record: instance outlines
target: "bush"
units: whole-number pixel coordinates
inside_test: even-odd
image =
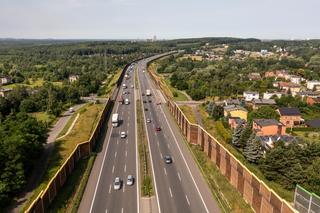
[[[230,143],[232,138],[231,134],[224,126],[222,122],[223,121],[217,121],[216,123],[215,121],[215,126],[218,133],[222,138],[225,142]]]
[[[174,97],[178,97],[178,93],[175,91],[172,93]]]

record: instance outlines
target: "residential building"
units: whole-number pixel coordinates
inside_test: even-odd
[[[277,70],[276,73],[276,77],[279,78],[285,78],[283,79],[287,78],[287,77],[289,74],[287,70]]]
[[[7,97],[7,95],[13,90],[10,88],[0,88],[0,97]]]
[[[252,101],[253,109],[257,109],[262,106],[272,106],[276,105],[276,103],[274,99],[255,99]]]
[[[309,105],[320,104],[320,97],[312,97],[308,96],[306,99],[306,103]]]
[[[250,73],[248,76],[248,77],[250,81],[261,80],[261,76],[260,73],[254,72],[255,73]]]
[[[266,72],[265,73],[265,77],[268,78],[276,77],[276,75],[274,71],[268,71]]]
[[[290,91],[293,96],[294,96],[299,92],[301,91],[301,88],[299,84],[297,84],[289,82],[280,82],[279,81],[278,86],[281,90],[284,90],[287,94]]]
[[[0,77],[0,85],[4,85],[9,84],[13,81],[12,80],[10,76],[4,76]]]
[[[259,99],[259,94],[258,92],[250,91],[245,91],[243,94],[245,101],[252,101],[254,99]]]
[[[274,97],[281,98],[281,96],[284,94],[281,92],[266,92],[264,93],[263,94],[263,99],[270,99]]]
[[[320,117],[319,119],[315,119],[306,121],[306,126],[312,128],[320,128]]]
[[[236,128],[240,125],[244,125],[246,122],[246,121],[238,117],[229,117],[228,122],[229,125],[231,129],[235,129]]]
[[[289,128],[293,127],[297,125],[300,125],[302,120],[301,114],[298,108],[292,107],[284,107],[280,108],[276,111],[279,113],[280,117],[280,122],[284,124],[287,128]]]
[[[302,91],[297,93],[296,95],[301,97],[302,98],[308,97],[315,98],[320,97],[320,92],[311,91],[307,90],[309,91]]]
[[[232,105],[240,105],[241,103],[239,99],[226,99],[228,100],[224,100],[224,104],[225,106]]]
[[[285,135],[286,131],[286,127],[281,123],[278,121],[274,119],[254,119],[253,122],[253,126],[252,128],[255,133],[256,131],[256,135],[258,136],[277,135]]]
[[[290,82],[297,84],[301,84],[301,82],[305,80],[305,79],[299,76],[295,75],[290,75]]]
[[[291,143],[298,143],[299,141],[300,140],[296,137],[288,135],[271,135],[267,136],[257,136],[256,138],[260,143],[264,151],[271,149],[274,147],[274,144],[281,141],[285,143],[285,145],[287,145]]]
[[[312,90],[314,90],[316,86],[320,86],[320,81],[307,81],[307,89]]]
[[[78,80],[79,80],[79,75],[70,75],[69,78],[69,82],[72,83]]]
[[[247,121],[247,119],[248,111],[244,108],[240,106],[232,105],[228,105],[230,106],[225,106],[224,109],[224,116],[227,117],[227,116],[232,117],[237,117],[242,119],[246,121]]]

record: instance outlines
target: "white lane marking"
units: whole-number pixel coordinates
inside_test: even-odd
[[[109,190],[109,195],[111,192],[111,185],[110,183]]]
[[[169,188],[170,196],[173,197],[173,196],[170,186]]]
[[[163,158],[163,156],[161,152],[160,153],[161,158]]]
[[[115,152],[115,159],[117,155],[117,152]]]
[[[124,172],[126,172],[126,164],[124,167]]]
[[[166,176],[167,175],[166,168],[164,168],[164,172]]]
[[[104,168],[103,165],[105,165],[105,161],[107,153],[108,148],[109,146],[110,140],[112,133],[112,129],[109,135],[107,146],[105,150],[105,152],[103,158],[103,159],[99,173],[98,179],[95,189],[93,199],[92,199],[89,213],[92,213],[93,207],[95,200],[97,192],[97,191],[100,181],[103,168]],[[118,101],[116,104],[116,108],[115,112],[117,112],[119,107]],[[120,87],[119,92],[121,95],[121,89]]]
[[[105,213],[108,213],[108,209],[106,209]]]
[[[125,212],[124,211],[124,209],[122,207],[121,213]]]
[[[178,177],[181,182],[181,177],[179,171],[178,173]]]
[[[159,148],[159,141],[157,141],[157,144]]]
[[[190,207],[190,203],[188,198],[186,194],[185,196],[188,204]]]
[[[123,184],[123,192],[125,192],[125,184]]]
[[[127,152],[126,150],[125,155],[127,158]]]
[[[170,149],[170,147],[169,143],[167,143],[168,149]]]
[[[126,141],[126,144],[128,144],[128,138]]]
[[[113,174],[114,172],[115,167],[113,165],[112,172]]]
[[[119,142],[117,139],[117,146]]]

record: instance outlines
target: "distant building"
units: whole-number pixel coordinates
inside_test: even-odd
[[[4,76],[0,77],[0,85],[4,85],[9,84],[12,82],[12,78],[9,76]]]
[[[307,81],[307,89],[312,90],[314,90],[316,86],[320,86],[320,81]]]
[[[0,97],[7,97],[7,95],[13,90],[10,88],[0,88]]]
[[[310,91],[302,91],[300,92],[299,92],[295,95],[302,97],[300,98],[308,97],[315,98],[320,97],[320,92]]]
[[[267,71],[266,73],[265,71],[265,77],[268,78],[276,77],[276,76],[275,72],[271,71]]]
[[[228,122],[229,125],[231,129],[235,129],[236,128],[240,125],[244,125],[246,122],[246,121],[238,117],[229,117]]]
[[[278,82],[278,87],[282,90],[284,90],[287,94],[290,91],[293,96],[294,96],[299,92],[301,91],[301,86],[298,84],[297,84],[290,82]]]
[[[255,99],[252,101],[253,107],[253,109],[257,109],[262,106],[272,106],[276,105],[276,103],[274,99]]]
[[[299,76],[294,75],[290,75],[290,82],[297,84],[301,84],[301,82],[305,80],[305,79]]]
[[[265,151],[273,148],[275,143],[282,141],[283,142],[287,145],[291,143],[297,143],[299,142],[298,138],[293,136],[287,135],[272,135],[268,136],[257,136],[256,139],[258,140]]]
[[[79,80],[79,75],[70,75],[69,78],[69,82],[72,83]]]
[[[225,106],[232,105],[240,105],[241,103],[239,99],[228,99],[223,101]]]
[[[309,105],[320,104],[320,97],[312,97],[308,96],[306,99],[306,103]]]
[[[312,128],[320,128],[320,119],[312,119],[314,120],[310,120],[306,121],[306,126]]]
[[[259,99],[259,93],[257,92],[249,91],[245,91],[243,94],[245,101],[252,101],[254,99]]]
[[[263,94],[263,99],[270,99],[274,97],[281,98],[281,96],[284,94],[281,92],[266,92],[264,93]]]
[[[261,80],[261,76],[260,73],[254,72],[255,73],[250,73],[248,76],[248,77],[250,81]]]
[[[246,121],[247,121],[247,119],[248,111],[244,108],[240,106],[230,105],[229,106],[225,106],[224,109],[224,116],[226,117],[228,116],[233,117],[237,117],[242,119]]]
[[[300,125],[302,120],[301,114],[298,108],[294,107],[284,107],[280,108],[276,111],[279,113],[280,117],[280,122],[284,124],[287,128],[289,128],[293,127],[297,125]]]
[[[256,134],[258,136],[277,135],[285,135],[286,133],[286,127],[280,122],[274,119],[254,119],[253,122],[253,130]]]
[[[285,78],[283,79],[287,78],[287,77],[289,74],[287,70],[277,70],[276,73],[276,77],[279,78]]]

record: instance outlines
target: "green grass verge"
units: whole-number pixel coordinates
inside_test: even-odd
[[[49,125],[53,124],[56,119],[56,117],[45,112],[35,112],[33,113],[29,113],[31,116],[35,118],[39,121],[41,121]]]
[[[5,85],[4,84],[3,88],[12,88],[12,89],[18,86],[33,88],[43,86],[44,82],[45,83],[44,79],[40,78],[39,78],[35,80],[32,80],[31,77],[28,81],[28,83],[16,83]],[[49,82],[56,86],[62,86],[63,83],[61,82]]]
[[[286,189],[281,185],[275,182],[267,180],[264,176],[262,172],[260,170],[257,165],[249,163],[244,157],[241,152],[240,152],[236,149],[230,144],[225,141],[223,137],[217,132],[217,128],[215,126],[215,121],[209,117],[203,106],[200,106],[199,109],[200,113],[203,123],[205,129],[213,136],[227,149],[243,164],[253,173],[261,180],[265,183],[279,195],[279,196],[288,201],[291,202],[293,201],[294,192]]]
[[[102,86],[102,93],[98,96],[101,97],[109,97],[111,91],[114,87],[122,72],[122,69],[118,69],[105,80],[106,84]]]
[[[196,118],[194,114],[193,110],[191,106],[183,105],[179,106],[179,107],[185,115],[189,121],[189,122],[193,123],[197,123]]]
[[[80,204],[86,185],[90,175],[91,170],[93,166],[96,155],[92,155],[87,158],[81,159],[76,165],[72,173],[68,178],[64,186],[59,192],[59,196],[56,197],[53,202],[50,206],[49,212],[59,212],[76,213]]]

